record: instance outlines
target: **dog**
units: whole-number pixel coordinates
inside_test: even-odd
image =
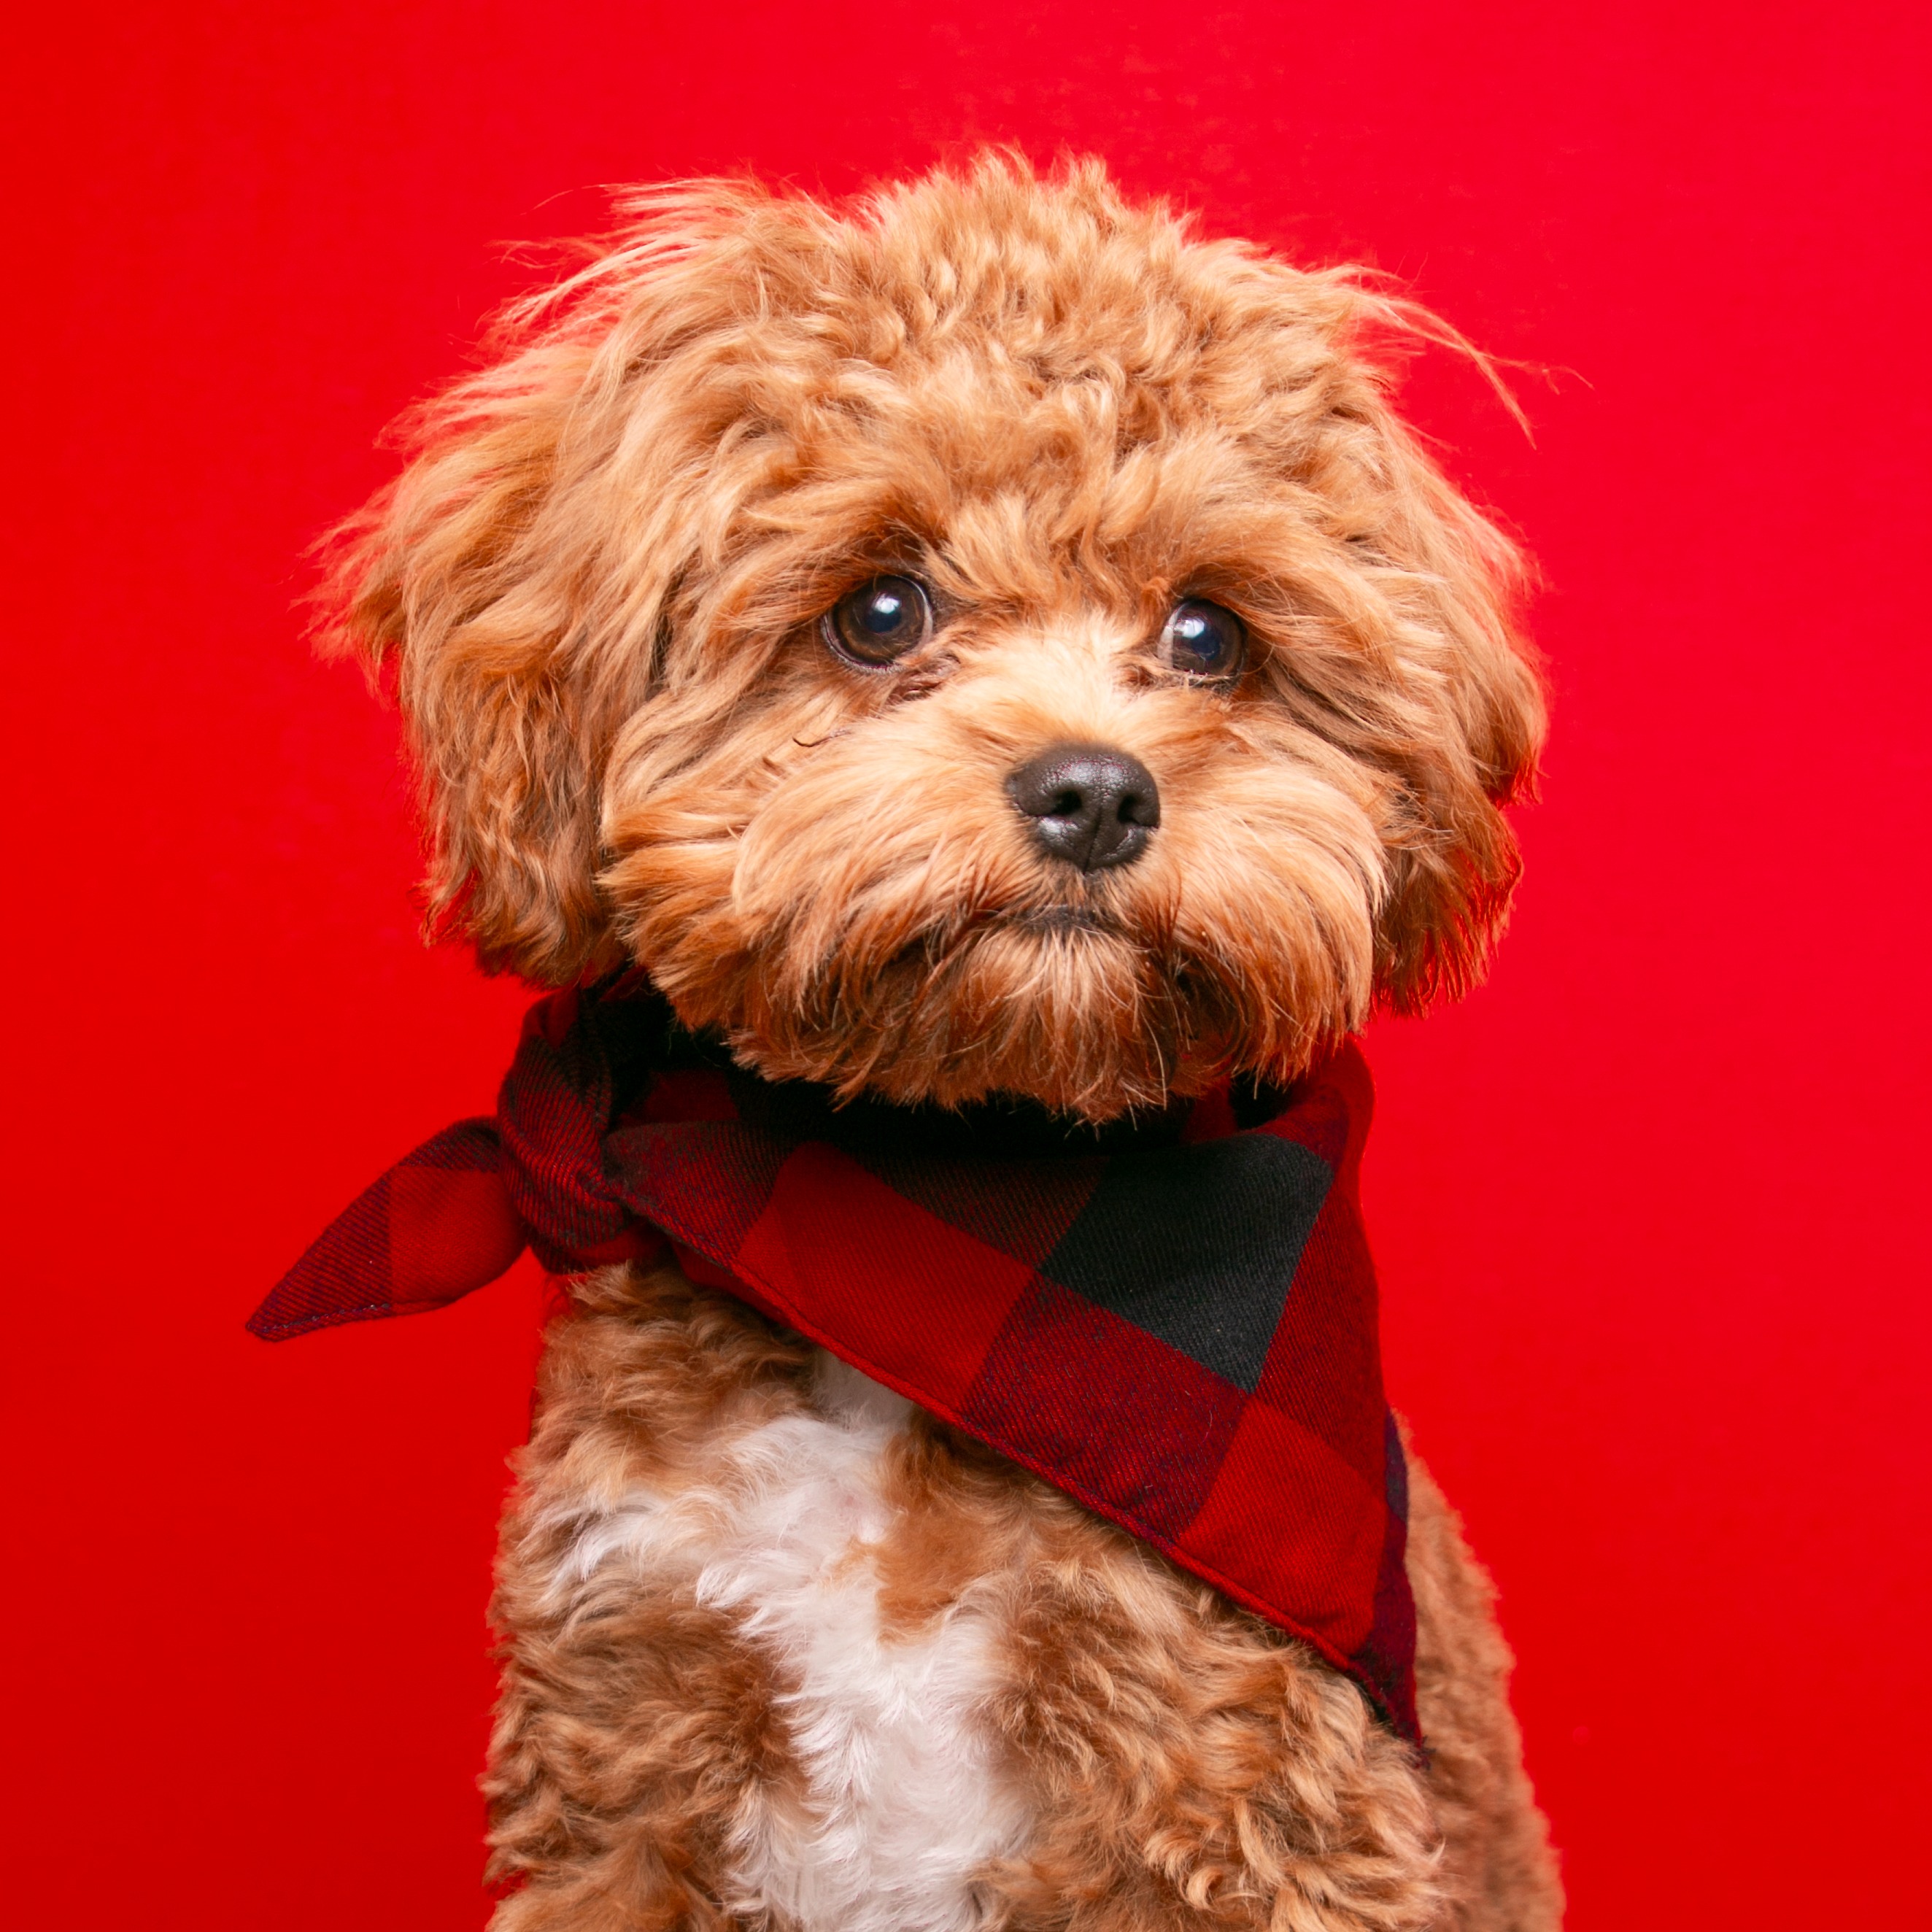
[[[1454,333],[1351,269],[1303,270],[1122,195],[1096,163],[1043,173],[997,154],[837,207],[736,182],[637,193],[574,272],[507,314],[484,364],[412,418],[403,472],[338,538],[325,633],[392,680],[423,780],[431,920],[496,968],[554,988],[640,972],[688,1030],[767,1083],[809,1083],[838,1103],[958,1110],[1021,1102],[1075,1124],[1130,1121],[1248,1080],[1291,1088],[1378,1006],[1413,1012],[1469,985],[1502,928],[1519,864],[1503,808],[1530,785],[1545,724],[1538,669],[1516,626],[1519,560],[1406,430],[1390,401],[1391,349]],[[1411,1468],[1407,1532],[1420,1750],[1335,1661],[1012,1460],[662,1254],[583,1274],[548,1334],[534,1428],[505,1522],[494,1609],[506,1675],[487,1774],[499,1932],[769,1927],[774,1932],[1122,1932],[1228,1926],[1292,1932],[1545,1932],[1562,1915],[1552,1858],[1524,1774],[1490,1586],[1426,1472]]]

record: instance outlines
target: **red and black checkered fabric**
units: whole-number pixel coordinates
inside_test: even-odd
[[[663,1003],[629,982],[548,998],[532,1010],[495,1118],[458,1123],[394,1167],[328,1229],[250,1320],[264,1338],[441,1306],[502,1274],[526,1246],[560,1274],[674,1249],[690,1276],[736,1295],[1038,1474],[1316,1649],[1361,1684],[1400,1732],[1414,1738],[1414,1610],[1405,1568],[1406,1469],[1381,1381],[1375,1279],[1359,1216],[1356,1174],[1372,1101],[1366,1066],[1352,1044],[1287,1091],[1237,1085],[1154,1116],[1093,1129],[1018,1102],[951,1112],[864,1102],[836,1108],[818,1088],[760,1082],[676,1028]]]

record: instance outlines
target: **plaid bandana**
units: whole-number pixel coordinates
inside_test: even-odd
[[[441,1306],[500,1276],[528,1245],[554,1274],[674,1252],[689,1276],[741,1298],[1040,1476],[1318,1651],[1360,1683],[1401,1734],[1418,1739],[1414,1695],[1414,1612],[1406,1571],[1406,1471],[1380,1377],[1375,1280],[1360,1220],[1356,1177],[1372,1100],[1366,1066],[1352,1044],[1287,1091],[1239,1083],[1154,1114],[1090,1128],[1022,1102],[994,1102],[958,1112],[860,1100],[838,1108],[816,1086],[761,1082],[677,1027],[665,1004],[631,978],[542,1000],[530,1012],[494,1118],[458,1122],[394,1166],[326,1230],[249,1321],[264,1339]]]

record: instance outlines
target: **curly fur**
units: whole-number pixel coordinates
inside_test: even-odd
[[[538,1424],[506,1526],[496,1609],[508,1666],[489,1780],[496,1876],[521,1881],[500,1915],[500,1928],[947,1926],[1088,1932],[1269,1927],[1274,1932],[1547,1932],[1561,1912],[1542,1825],[1524,1781],[1487,1584],[1425,1471],[1416,1468],[1411,1564],[1420,1622],[1418,1692],[1432,1755],[1427,1768],[1373,1718],[1358,1690],[1306,1651],[998,1456],[914,1412],[883,1432],[814,1370],[810,1352],[748,1312],[664,1270],[594,1277],[546,1352]],[[808,1584],[834,1603],[857,1584],[877,1615],[871,1640],[887,1658],[929,1656],[934,1633],[970,1624],[977,1668],[958,1684],[947,1743],[980,1786],[988,1854],[941,1877],[947,1911],[876,1917],[866,1909],[886,1880],[848,1852],[872,1888],[822,1912],[806,1887],[775,1898],[770,1846],[798,1855],[854,1813],[850,1783],[908,1744],[888,1711],[868,1720],[855,1707],[840,1755],[802,1735],[804,1662],[730,1582],[743,1532],[827,1510],[808,1436],[813,1428],[874,1462],[866,1492],[875,1506],[807,1539],[818,1559]],[[643,1545],[625,1527],[650,1514],[677,1521]]]
[[[1544,722],[1534,665],[1514,627],[1514,552],[1442,476],[1394,410],[1390,368],[1406,340],[1460,338],[1352,269],[1301,270],[1122,197],[1092,163],[1047,178],[998,155],[835,208],[735,182],[626,196],[620,230],[502,321],[488,364],[417,412],[401,477],[339,536],[326,634],[393,675],[424,778],[432,923],[466,934],[487,962],[555,985],[629,962],[754,1069],[910,1100],[1016,1093],[1099,1120],[1242,1071],[1289,1078],[1381,1001],[1412,1010],[1468,984],[1500,932],[1518,862],[1502,808],[1531,784]],[[1418,1479],[1413,1540],[1426,1768],[1320,1660],[1045,1486],[891,1399],[844,1385],[795,1340],[667,1270],[580,1283],[578,1312],[554,1328],[496,1598],[507,1672],[489,1774],[501,1932],[738,1926],[864,1932],[1269,1927],[1272,1932],[1548,1932],[1561,1906],[1509,1711],[1487,1588],[1433,1486]],[[1162,816],[1134,865],[1085,874],[1041,854],[1004,787],[1022,761],[1069,741],[1117,746],[1155,775]],[[826,647],[820,620],[847,590],[887,571],[920,578],[937,616],[930,640],[890,670],[860,669]],[[1244,620],[1250,662],[1226,688],[1188,682],[1159,657],[1164,614],[1184,597],[1210,598]]]
[[[1382,997],[1409,1008],[1466,983],[1498,932],[1517,862],[1500,805],[1527,782],[1542,728],[1538,683],[1509,623],[1510,547],[1447,483],[1395,416],[1373,350],[1415,316],[1346,270],[1306,273],[1123,200],[1091,164],[1049,184],[1000,159],[882,193],[850,213],[720,183],[628,199],[632,226],[583,272],[506,320],[500,360],[420,414],[411,468],[344,538],[338,637],[398,667],[436,836],[431,899],[494,961],[552,982],[635,958],[694,1024],[720,1027],[764,1070],[950,1101],[1014,1088],[1097,1115],[1201,1086],[1236,1066],[1289,1076]],[[1028,846],[997,782],[1022,753],[1056,738],[1118,742],[1156,772],[1166,815],[1145,863],[1088,882],[1060,876]],[[815,621],[844,589],[889,566],[918,571],[946,618],[919,660],[884,676],[833,663]],[[1170,602],[1191,593],[1224,602],[1248,623],[1258,661],[1235,693],[1216,698],[1161,672],[1150,646]],[[1070,928],[1028,915],[1088,914]]]

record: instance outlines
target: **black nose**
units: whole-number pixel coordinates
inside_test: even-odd
[[[1046,851],[1086,872],[1129,863],[1144,850],[1150,830],[1160,824],[1160,795],[1153,776],[1139,760],[1114,748],[1097,743],[1055,745],[1012,772],[1007,782],[1009,791],[1020,810],[1033,820],[1034,836]]]

